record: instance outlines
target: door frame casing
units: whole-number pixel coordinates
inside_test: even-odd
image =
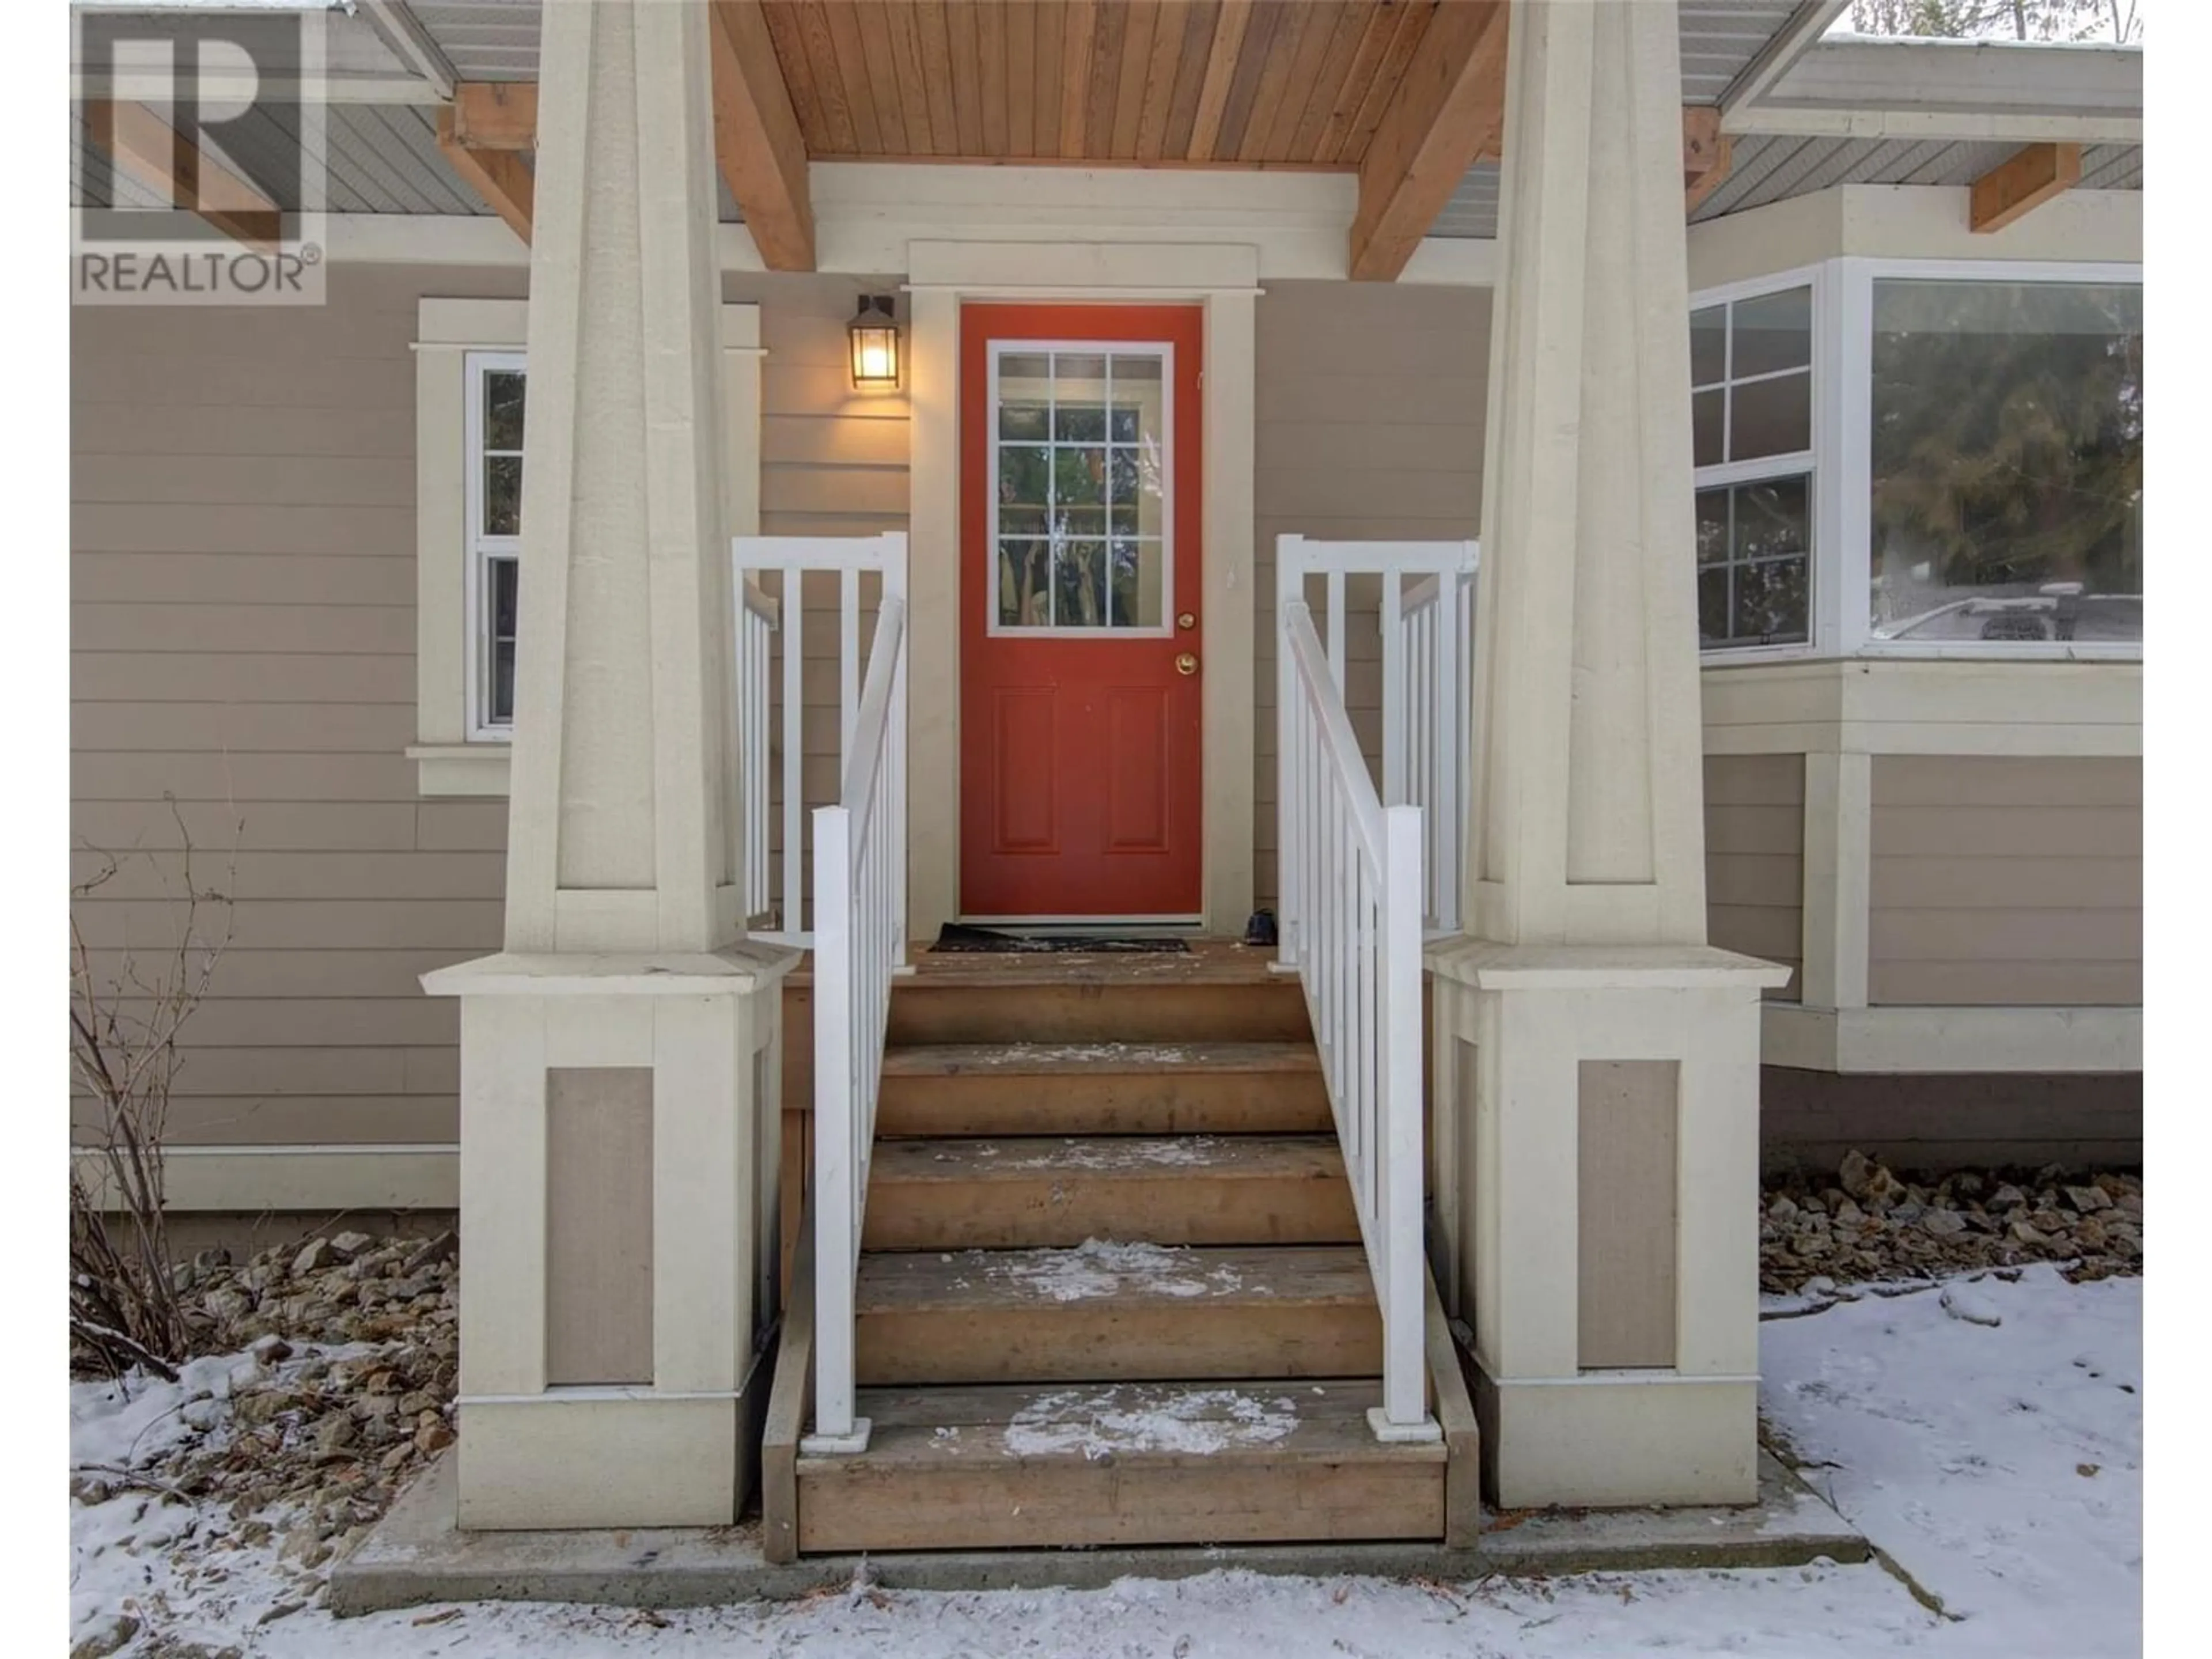
[[[1199,304],[1204,312],[1201,415],[1202,613],[1205,617],[1202,927],[1210,934],[1240,935],[1252,905],[1255,718],[1255,637],[1260,596],[1254,570],[1255,326],[1258,289],[1257,249],[1237,244],[910,243],[911,485],[909,539],[910,674],[916,687],[959,685],[959,311],[965,301]],[[957,692],[911,699],[908,732],[909,779],[951,781],[913,794],[908,805],[908,937],[923,940],[959,915],[959,700]]]

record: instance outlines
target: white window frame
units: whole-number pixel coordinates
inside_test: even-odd
[[[1836,575],[1844,626],[1838,645],[1842,654],[1898,659],[1998,660],[2142,660],[2141,641],[1944,641],[1874,639],[1867,600],[1871,583],[1871,378],[1873,284],[1879,279],[2025,283],[2142,284],[2141,263],[1881,258],[1848,256],[1833,262],[1839,306],[1841,368],[1838,422],[1844,436],[1838,477],[1848,485],[1834,493],[1842,497]]]
[[[1809,366],[1810,441],[1808,450],[1693,468],[1692,492],[1776,477],[1805,476],[1808,478],[1808,638],[1800,643],[1701,645],[1703,660],[1708,664],[1783,660],[1833,654],[1838,611],[1824,573],[1833,562],[1826,550],[1836,544],[1833,518],[1836,422],[1828,388],[1835,384],[1828,268],[1816,263],[1717,286],[1691,295],[1689,313],[1802,287],[1810,289],[1811,351]]]
[[[984,491],[988,503],[987,633],[993,639],[1136,640],[1170,638],[1176,633],[1175,453],[1176,356],[1173,341],[994,339],[989,343],[987,396],[990,429],[986,441],[992,469]],[[1162,551],[1161,621],[1158,626],[1043,626],[1002,623],[1000,591],[1000,503],[995,485],[1001,441],[998,430],[1001,356],[1046,354],[1101,354],[1109,358],[1115,354],[1157,353],[1162,364],[1162,449],[1163,506],[1159,541]],[[1110,514],[1102,542],[1111,548]],[[1101,446],[1111,451],[1109,399],[1109,433]],[[1048,436],[1047,444],[1058,448],[1059,440]]]
[[[474,510],[481,443],[471,437],[471,358],[507,356],[522,363],[527,340],[527,301],[518,298],[450,298],[424,295],[417,300],[414,356],[416,376],[416,737],[404,753],[416,765],[417,793],[423,797],[501,797],[507,794],[512,728],[481,724],[483,653],[479,641],[483,568],[471,550],[471,526],[481,522]],[[727,534],[757,535],[760,526],[762,359],[759,303],[731,301],[718,307],[725,465],[721,473]]]
[[[466,732],[471,742],[511,742],[513,722],[493,718],[491,690],[495,657],[491,631],[493,615],[492,562],[495,558],[520,559],[520,535],[495,535],[483,529],[485,501],[485,382],[491,373],[513,373],[525,374],[526,399],[526,356],[524,352],[482,349],[464,354],[466,392],[464,647]]]

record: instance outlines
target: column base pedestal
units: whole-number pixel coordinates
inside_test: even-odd
[[[1757,1379],[1684,1377],[1670,1373],[1593,1372],[1559,1380],[1495,1381],[1477,1367],[1475,1403],[1480,1428],[1485,1495],[1499,1508],[1748,1504],[1757,1499]]]
[[[463,1401],[459,1407],[459,1527],[465,1530],[731,1525],[736,1519],[757,1456],[757,1414],[746,1397],[662,1397],[647,1389],[574,1389],[511,1400]],[[765,1393],[769,1376],[757,1370],[752,1381]]]

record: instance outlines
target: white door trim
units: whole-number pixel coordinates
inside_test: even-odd
[[[911,293],[910,653],[913,684],[951,688],[959,685],[959,307],[963,301],[1065,301],[1094,298],[1125,304],[1198,302],[1205,311],[1202,415],[1203,611],[1205,621],[1203,923],[1207,933],[1240,937],[1253,902],[1255,580],[1254,571],[1255,333],[1259,254],[1251,246],[1211,244],[1100,245],[1079,254],[1056,244],[915,242],[908,246]],[[952,781],[914,793],[909,808],[909,938],[927,939],[959,915],[958,696],[916,696],[909,707],[909,778]],[[1079,258],[1092,284],[1106,276],[1108,293],[1070,279]]]

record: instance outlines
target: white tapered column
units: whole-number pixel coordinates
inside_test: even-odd
[[[1513,0],[1507,70],[1498,304],[1493,329],[1471,753],[1468,938],[1434,949],[1437,1110],[1450,1115],[1452,1168],[1441,1171],[1458,1295],[1476,1333],[1487,1482],[1504,1504],[1745,1502],[1755,1489],[1758,994],[1785,972],[1706,946],[1679,52],[1674,0]]]
[[[528,341],[516,709],[503,953],[425,977],[426,989],[462,998],[462,1240],[459,1521],[475,1528],[715,1524],[734,1521],[757,1445],[747,1412],[767,1380],[753,1375],[774,1200],[781,977],[793,957],[744,943],[728,542],[723,521],[713,116],[706,0],[598,0],[544,8]]]

